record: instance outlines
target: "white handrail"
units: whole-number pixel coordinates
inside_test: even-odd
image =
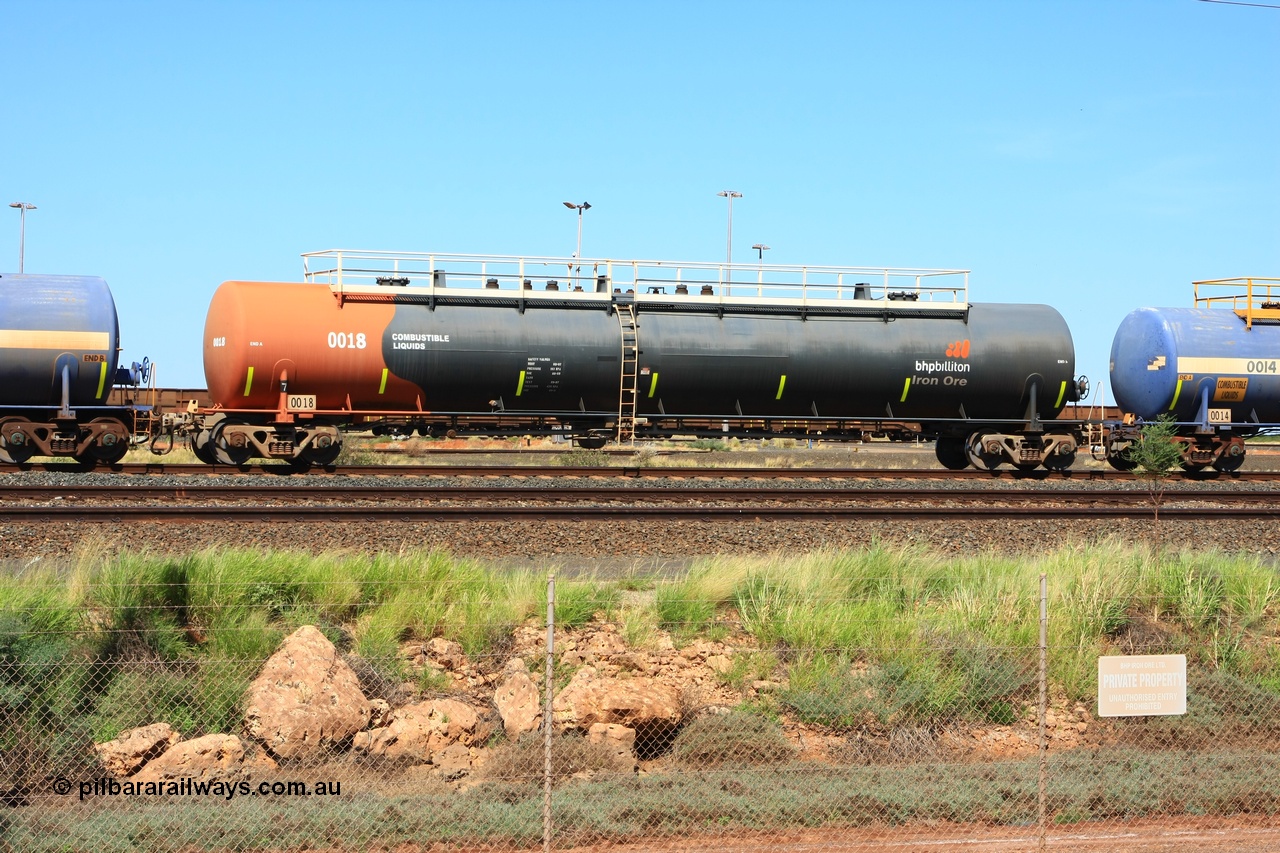
[[[540,256],[397,252],[369,250],[331,249],[302,254],[305,281],[328,284],[340,293],[357,286],[403,284],[408,287],[493,289],[494,280],[498,290],[558,290],[565,292],[631,291],[636,294],[710,296],[735,299],[746,297],[815,300],[879,299],[944,303],[968,303],[968,270],[855,266],[773,264],[651,260],[625,260]],[[739,276],[735,283],[734,272],[753,273],[750,277]],[[435,273],[444,275],[438,287]]]

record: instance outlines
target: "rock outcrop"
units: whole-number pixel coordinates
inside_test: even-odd
[[[200,781],[226,781],[250,778],[259,773],[275,769],[277,764],[259,750],[248,748],[240,738],[233,735],[212,734],[173,745],[161,755],[148,763],[130,779],[136,782],[161,782],[188,778]]]
[[[626,772],[634,772],[637,766],[634,750],[637,734],[635,729],[615,724],[596,723],[588,729],[588,741],[595,744],[603,744],[607,748],[608,754],[614,765],[615,769]]]
[[[507,737],[515,741],[521,734],[538,729],[542,722],[542,706],[539,691],[528,673],[523,660],[516,658],[507,665],[506,676],[496,689],[493,700],[502,720]]]
[[[471,706],[457,700],[443,699],[409,705],[392,711],[390,722],[385,726],[358,733],[352,743],[354,750],[370,757],[409,763],[430,763],[437,752],[455,743],[466,747],[475,742],[480,731],[479,716]]]
[[[247,736],[261,744],[272,756],[284,760],[303,758],[342,745],[369,724],[372,706],[361,690],[356,674],[341,658],[333,644],[316,627],[304,626],[288,637],[277,652],[270,657],[248,691],[244,729]]]
[[[168,723],[156,723],[123,732],[114,740],[98,744],[94,747],[106,772],[118,778],[129,777],[148,762],[163,754],[180,740],[180,735]]]
[[[633,729],[645,736],[653,736],[672,731],[679,725],[682,715],[679,692],[668,684],[650,677],[612,678],[600,676],[594,667],[586,666],[577,672],[572,680],[555,698],[553,705],[554,722],[559,726],[588,730],[595,724],[615,724]]]

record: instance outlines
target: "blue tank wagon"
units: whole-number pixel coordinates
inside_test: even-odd
[[[1238,278],[1195,282],[1195,308],[1139,308],[1126,317],[1118,329],[1111,349],[1110,372],[1113,393],[1120,408],[1144,422],[1168,415],[1179,424],[1177,440],[1182,444],[1183,467],[1192,470],[1211,466],[1220,471],[1234,471],[1245,461],[1245,437],[1280,429],[1280,278]],[[1140,422],[1113,429],[1107,448],[1108,461],[1116,468],[1133,468],[1125,453],[1139,435]]]
[[[21,463],[34,456],[68,456],[88,465],[117,462],[129,448],[134,416],[133,410],[107,405],[107,398],[118,378],[119,330],[114,300],[106,282],[100,277],[27,274],[0,274],[0,462]]]

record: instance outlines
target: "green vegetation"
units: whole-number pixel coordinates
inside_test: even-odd
[[[1177,432],[1176,422],[1172,416],[1164,415],[1153,421],[1147,423],[1142,427],[1139,439],[1124,454],[1153,482],[1161,482],[1182,459],[1181,446],[1175,439]]]
[[[552,805],[557,850],[613,839],[713,839],[722,832],[729,847],[745,832],[793,832],[800,828],[889,827],[932,821],[1033,827],[1037,816],[1036,759],[993,763],[920,763],[892,768],[798,764],[768,767],[727,766],[720,770],[641,776],[611,774],[558,785]],[[62,808],[12,811],[6,837],[15,850],[38,853],[92,850],[96,853],[130,853],[139,849],[198,851],[311,849],[318,838],[334,849],[398,848],[428,845],[525,849],[539,846],[541,835],[541,755],[531,743],[526,761],[503,762],[510,781],[491,781],[461,792],[431,780],[417,780],[406,790],[385,792],[385,773],[342,781],[341,797],[269,797],[142,799],[113,798],[109,808],[94,798]],[[1127,750],[1105,756],[1083,751],[1049,758],[1049,810],[1054,822],[1114,821],[1175,814],[1274,817],[1280,812],[1280,760],[1273,754],[1227,750],[1198,754]],[[768,835],[752,839],[767,847]]]
[[[745,784],[767,804],[721,811],[735,827],[779,825],[800,803],[768,805],[777,774],[787,775],[793,755],[778,725],[803,723],[844,739],[850,753],[832,764],[927,764],[947,727],[1009,725],[1024,719],[1034,698],[1040,572],[1049,575],[1049,688],[1058,703],[1092,702],[1098,654],[1186,653],[1192,686],[1186,718],[1119,722],[1114,730],[1122,745],[1145,749],[1214,742],[1221,750],[1274,740],[1280,713],[1280,573],[1255,557],[1214,553],[1166,553],[1111,543],[1020,558],[983,553],[947,556],[882,547],[787,556],[704,559],[675,581],[630,574],[614,579],[558,577],[556,588],[558,624],[564,630],[610,620],[632,650],[718,638],[729,645],[716,667],[721,685],[741,692],[741,704],[724,714],[700,714],[669,743],[672,767],[697,769],[704,782],[723,765],[768,763],[777,773]],[[370,696],[446,693],[451,682],[428,670],[416,672],[399,652],[403,642],[441,636],[459,642],[472,661],[493,674],[505,664],[516,626],[541,624],[547,606],[544,573],[501,572],[438,552],[357,555],[219,549],[178,556],[108,552],[89,544],[70,566],[25,569],[0,576],[0,787],[41,787],[50,777],[89,778],[95,773],[89,744],[142,724],[165,720],[187,736],[239,730],[246,687],[282,637],[304,623],[318,626],[348,658]],[[865,798],[823,822],[928,818],[1022,820],[1022,803],[994,805],[964,792],[970,770],[959,766],[936,772],[955,783],[925,811],[896,799],[903,784],[824,765],[804,775],[829,780],[831,802],[839,785]],[[496,824],[532,808],[537,798],[506,777],[493,778],[468,796],[479,816],[445,824],[459,837],[496,832]],[[1072,821],[1094,816],[1096,776],[1067,762],[1057,813]],[[568,810],[567,824],[615,832],[596,795],[565,781],[587,811]],[[1123,814],[1152,814],[1172,794],[1145,787]],[[537,758],[536,746],[514,744],[493,766],[521,767]],[[594,771],[594,749],[574,741],[573,771]],[[644,800],[647,783],[620,779],[604,786]],[[702,818],[672,812],[672,827],[698,828]],[[56,818],[74,838],[79,812],[71,808]],[[162,836],[161,817],[147,811],[138,820]],[[201,808],[189,805],[192,827],[206,819]],[[1204,769],[1211,781],[1228,770],[1215,764]],[[993,773],[1018,773],[1020,765],[1005,762]],[[1154,779],[1187,774],[1148,768]],[[706,799],[666,794],[665,803]]]
[[[594,449],[576,448],[559,454],[555,458],[557,464],[564,467],[606,467],[611,464],[609,454],[601,449]]]
[[[861,719],[924,722],[958,716],[998,720],[1031,688],[1038,621],[1038,575],[1050,576],[1050,679],[1069,701],[1091,696],[1096,656],[1106,651],[1187,653],[1193,662],[1269,691],[1280,685],[1276,650],[1265,640],[1280,628],[1280,573],[1252,557],[1205,553],[1164,554],[1113,544],[1022,559],[983,554],[945,558],[920,551],[872,547],[861,551],[702,560],[678,581],[558,579],[557,611],[560,628],[579,628],[603,613],[640,646],[666,630],[680,646],[697,639],[743,637],[757,650],[723,676],[734,684],[770,677],[787,685],[778,700],[804,719],[840,726]],[[27,707],[35,697],[69,714],[95,708],[98,733],[132,724],[116,694],[145,689],[129,673],[143,666],[218,699],[215,708],[187,708],[185,734],[226,729],[232,680],[243,684],[286,634],[304,624],[318,625],[343,650],[399,677],[398,648],[406,639],[442,636],[458,641],[470,657],[502,654],[514,627],[545,614],[546,579],[529,572],[502,573],[438,552],[365,555],[218,549],[182,556],[96,553],[90,546],[72,566],[0,577],[0,661],[23,666],[4,669],[0,698],[8,707]],[[171,707],[177,693],[157,677],[155,693],[138,707]],[[623,590],[653,586],[637,605],[620,606]],[[232,666],[241,675],[211,673],[213,661]]]

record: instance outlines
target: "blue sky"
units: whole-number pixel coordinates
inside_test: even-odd
[[[87,2],[0,0],[0,50],[7,59],[0,101],[0,200],[37,204],[27,216],[26,271],[103,275],[117,297],[126,361],[150,356],[163,386],[203,387],[200,340],[208,299],[223,279],[300,279],[302,252],[331,248],[550,255],[574,252],[577,222],[562,201],[586,201],[583,256],[719,261],[725,252],[725,188],[743,192],[733,209],[735,261],[750,262],[753,242],[768,243],[770,263],[969,268],[972,301],[1048,302],[1064,313],[1075,335],[1078,370],[1103,383],[1113,330],[1131,309],[1145,305],[1189,305],[1192,279],[1280,273],[1280,10],[1187,0],[779,2]],[[0,206],[0,271],[17,269],[18,212]]]

